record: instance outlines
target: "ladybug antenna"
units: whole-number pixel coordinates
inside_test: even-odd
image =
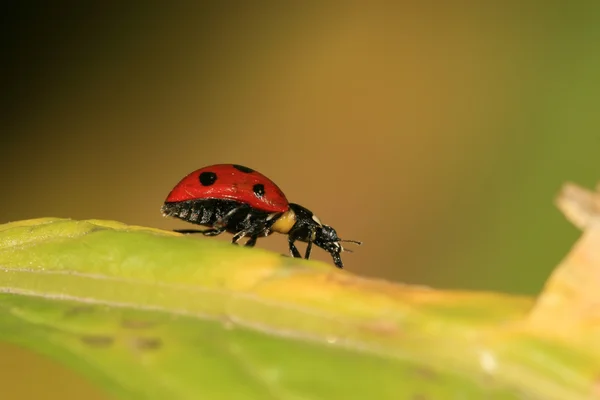
[[[341,239],[337,241],[341,242],[345,242],[354,243],[358,245],[362,245],[362,242],[361,241],[351,240],[345,240]]]
[[[362,245],[362,243],[361,241],[351,240],[337,239],[339,240],[333,241],[339,244],[339,242],[346,242],[353,243],[358,245]],[[338,246],[340,247],[342,252],[345,252],[352,253],[353,251],[344,247],[340,245]]]

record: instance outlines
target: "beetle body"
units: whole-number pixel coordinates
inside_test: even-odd
[[[255,245],[258,238],[275,233],[287,234],[290,254],[298,258],[302,257],[295,245],[296,241],[307,242],[307,247],[304,259],[309,259],[313,244],[329,252],[338,268],[343,268],[340,252],[347,251],[340,242],[346,241],[360,244],[360,242],[340,239],[334,229],[324,224],[309,210],[295,203],[289,203],[285,195],[277,185],[265,176],[249,168],[235,164],[217,164],[194,171],[183,178],[168,195],[161,209],[164,216],[173,217],[209,228],[204,230],[186,229],[177,231],[181,233],[201,233],[207,236],[215,236],[225,232],[233,234],[232,243],[236,244],[244,237],[248,238],[245,245],[251,247]]]

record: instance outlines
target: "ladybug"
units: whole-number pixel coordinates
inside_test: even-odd
[[[192,172],[186,176],[171,190],[161,209],[163,216],[177,218],[191,223],[208,227],[204,230],[188,229],[174,230],[186,234],[200,233],[206,236],[216,236],[226,232],[233,234],[232,243],[237,244],[244,237],[249,238],[244,246],[253,247],[259,237],[265,237],[275,232],[288,235],[289,250],[292,257],[303,258],[295,245],[296,241],[306,242],[307,246],[304,258],[309,259],[313,244],[330,253],[336,266],[342,269],[341,251],[351,252],[342,246],[340,242],[351,242],[361,245],[360,241],[340,239],[332,227],[322,224],[318,217],[306,208],[294,203],[289,203],[284,193],[272,180],[252,169],[238,164],[218,164],[205,167]]]

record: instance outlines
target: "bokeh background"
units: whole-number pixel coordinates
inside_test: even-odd
[[[169,191],[187,172],[212,163],[234,162],[258,169],[279,184],[290,200],[310,208],[343,237],[364,240],[364,245],[344,257],[346,268],[355,273],[441,288],[491,290],[534,295],[576,239],[578,232],[566,222],[552,202],[561,185],[568,180],[591,187],[599,179],[600,101],[600,7],[590,1],[538,6],[507,2],[460,5],[454,2],[381,4],[361,2],[237,3],[201,2],[193,6],[159,6],[157,2],[81,3],[65,6],[30,3],[3,7],[3,76],[0,160],[3,169],[0,222],[40,217],[101,218],[168,229],[185,227],[184,223],[163,218],[158,210]],[[84,380],[45,359],[8,345],[0,345],[0,383],[10,399],[26,399],[42,393],[46,399],[106,398]],[[286,253],[286,237],[276,236],[258,241],[260,247]],[[330,262],[328,255],[317,249],[315,258]]]

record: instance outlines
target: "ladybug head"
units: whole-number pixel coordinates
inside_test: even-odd
[[[341,244],[341,242],[351,242],[359,245],[363,243],[359,241],[351,240],[344,240],[338,237],[335,229],[327,225],[322,225],[316,228],[315,233],[314,244],[330,253],[334,260],[335,265],[343,269],[343,264],[340,256],[341,252],[352,252],[351,250],[344,248]]]
[[[342,246],[340,242],[352,242],[360,245],[361,242],[353,240],[344,240],[340,238],[334,228],[330,226],[322,224],[320,220],[309,210],[297,204],[290,203],[290,209],[293,214],[293,225],[288,233],[291,243],[295,240],[312,243],[330,253],[333,258],[335,265],[340,268],[343,268],[340,254],[343,252],[352,252]]]

